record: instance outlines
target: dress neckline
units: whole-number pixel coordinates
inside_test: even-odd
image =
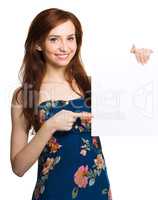
[[[76,101],[84,99],[84,96],[82,96],[80,97],[68,100],[64,100],[60,99],[56,100],[49,99],[41,102],[38,104],[37,105],[38,108],[43,105],[49,102],[52,104],[58,102],[63,102],[68,104],[74,101]]]

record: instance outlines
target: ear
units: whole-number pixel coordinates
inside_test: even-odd
[[[36,45],[36,50],[41,51],[42,51],[42,48],[38,45]]]

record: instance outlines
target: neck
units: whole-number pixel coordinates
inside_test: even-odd
[[[46,71],[45,78],[43,79],[55,82],[64,82],[66,81],[65,76],[65,70],[66,66],[57,66],[55,67],[51,65],[47,64],[46,67]]]

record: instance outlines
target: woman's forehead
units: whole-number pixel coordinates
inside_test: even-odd
[[[57,26],[51,30],[50,31],[48,35],[49,36],[54,36],[59,37],[66,36],[70,36],[75,34],[75,28],[74,24],[70,21],[66,21],[68,22],[65,22]]]

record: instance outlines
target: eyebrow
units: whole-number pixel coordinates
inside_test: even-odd
[[[54,37],[61,37],[61,35],[57,35],[53,34],[51,35],[48,36],[51,37],[53,36]],[[75,36],[75,34],[72,34],[68,35],[68,37],[71,36]]]

